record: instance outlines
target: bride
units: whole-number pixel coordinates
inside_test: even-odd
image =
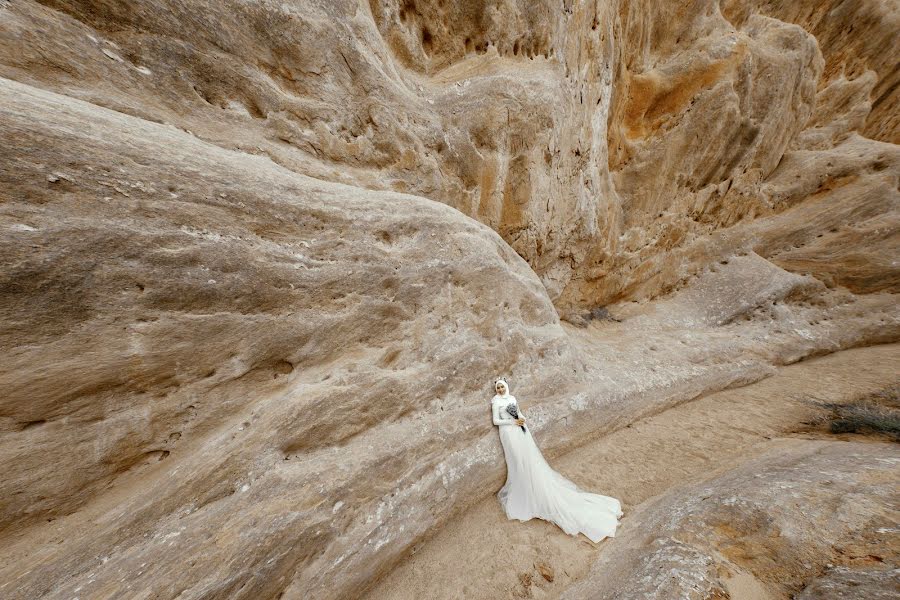
[[[524,521],[537,517],[554,523],[570,535],[577,536],[580,531],[595,543],[606,537],[614,537],[619,518],[623,515],[618,499],[584,491],[550,467],[535,442],[523,414],[518,408],[515,397],[509,394],[509,385],[503,377],[495,381],[496,394],[492,400],[493,423],[498,426],[507,465],[507,480],[497,495],[509,519]]]

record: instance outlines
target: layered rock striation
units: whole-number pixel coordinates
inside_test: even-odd
[[[499,1],[149,2],[22,1],[0,3],[0,381],[0,464],[2,468],[0,595],[7,597],[272,597],[337,598],[358,595],[442,525],[497,487],[503,475],[502,452],[487,416],[491,376],[509,374],[550,456],[678,402],[769,375],[777,365],[844,348],[897,340],[900,233],[896,52],[900,14],[891,2],[844,3]]]

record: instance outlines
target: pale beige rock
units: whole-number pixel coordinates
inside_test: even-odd
[[[645,415],[713,390],[765,378],[777,365],[844,348],[898,340],[898,173],[895,48],[898,15],[894,2],[792,4],[692,2],[404,1],[257,1],[0,2],[0,149],[0,460],[0,596],[116,597],[140,590],[148,596],[338,598],[356,595],[390,569],[408,549],[499,486],[503,471],[501,449],[485,413],[491,376],[509,374],[549,455],[571,449]]]
[[[377,536],[379,523],[353,522],[375,511],[403,477],[436,479],[428,454],[439,460],[448,438],[461,445],[483,436],[467,403],[490,376],[523,361],[524,340],[543,364],[568,362],[568,349],[556,315],[535,275],[493,232],[446,206],[395,194],[380,194],[301,177],[264,160],[209,146],[175,130],[5,80],[0,89],[0,138],[16,158],[15,169],[4,170],[5,222],[26,225],[3,237],[7,265],[3,316],[5,342],[2,457],[6,495],[1,522],[12,540],[29,525],[60,521],[96,498],[90,531],[70,531],[58,556],[81,561],[124,542],[143,558],[159,552],[143,581],[133,571],[146,560],[121,551],[111,556],[95,586],[125,585],[117,574],[128,571],[130,589],[191,585],[224,593],[251,575],[230,560],[261,564],[284,550],[295,565],[343,534],[350,547],[364,542],[348,532],[357,526]],[[83,582],[65,588],[54,579],[59,567],[52,558],[45,566],[32,562],[28,584],[4,570],[5,594],[73,593]],[[285,566],[274,560],[256,576],[267,593],[286,582],[271,575]],[[49,164],[72,174],[62,193],[42,176]],[[161,576],[197,552],[196,575]],[[473,416],[439,425],[441,412],[453,408]],[[351,491],[377,470],[382,483]],[[186,528],[198,527],[180,539],[179,553],[165,552]],[[396,432],[373,434],[379,423]],[[326,524],[338,517],[348,530]],[[225,514],[241,522],[225,526]]]
[[[842,567],[864,571],[854,577],[866,579],[879,594],[897,586],[896,562],[900,556],[896,535],[898,470],[900,451],[895,444],[877,444],[794,440],[787,442],[730,473],[704,483],[675,491],[632,515],[632,526],[623,533],[592,568],[592,574],[566,591],[562,598],[684,598],[689,599],[730,598],[736,586],[744,589],[743,597],[784,598],[797,594],[820,573],[834,569],[812,589],[832,588],[849,575]]]
[[[890,600],[897,597],[900,592],[900,573],[897,569],[887,568],[854,570],[846,567],[836,567],[804,588],[803,592],[797,596],[798,600],[842,600],[856,598],[865,598],[869,600]]]
[[[585,536],[570,537],[550,523],[536,519],[524,523],[508,520],[493,494],[458,519],[451,520],[429,542],[415,546],[406,559],[363,597],[367,600],[404,600],[408,598],[453,598],[461,596],[471,600],[493,600],[500,597],[558,597],[571,585],[589,574],[597,558],[626,552],[630,537],[624,535],[629,528],[643,530],[643,522],[635,517],[643,505],[676,487],[700,483],[730,471],[783,443],[786,437],[819,437],[859,441],[860,435],[831,436],[826,428],[811,429],[804,425],[828,414],[809,399],[840,404],[861,397],[870,398],[896,382],[896,363],[900,355],[900,343],[847,350],[780,367],[773,376],[745,386],[719,391],[657,412],[589,442],[562,456],[549,457],[552,466],[583,488],[619,497],[625,513],[618,536],[594,547]],[[759,589],[753,577],[737,572],[728,581],[731,588]],[[538,565],[548,564],[557,575],[552,583],[542,581]],[[432,565],[454,565],[454,571],[435,571]],[[518,577],[531,574],[533,586],[524,586]],[[459,583],[458,572],[468,574],[464,581]],[[749,598],[735,593],[731,597],[740,600]]]
[[[58,11],[27,1],[7,7],[0,47],[6,56],[0,74],[158,122],[170,123],[225,147],[266,154],[294,171],[370,188],[406,191],[447,203],[494,228],[538,273],[563,316],[623,299],[651,298],[672,288],[684,274],[722,258],[701,253],[674,271],[665,256],[703,242],[709,233],[780,209],[759,192],[791,145],[822,151],[857,131],[896,143],[896,72],[886,48],[897,47],[899,13],[893,4],[868,1],[853,9],[836,2],[789,8],[697,2],[572,2],[561,8],[550,2],[330,2],[326,5],[228,2],[214,6],[171,0],[92,9],[89,3],[61,3]],[[864,154],[878,174],[859,180],[860,189],[897,185],[897,149],[868,147]],[[829,181],[832,166],[859,158],[848,148],[784,173]],[[112,62],[104,53],[112,44],[128,61]]]

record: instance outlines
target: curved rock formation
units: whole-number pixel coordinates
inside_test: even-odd
[[[443,524],[494,490],[504,473],[499,444],[486,416],[491,376],[508,374],[549,455],[568,450],[643,416],[706,392],[759,379],[804,356],[899,339],[897,83],[898,12],[891,3],[638,2],[389,0],[316,2],[0,0],[0,351],[0,463],[4,472],[0,513],[0,595],[13,598],[149,596],[339,598],[358,595]]]
[[[874,597],[898,588],[896,569],[883,564],[885,552],[895,556],[896,504],[895,500],[897,451],[891,444],[798,441],[781,446],[727,475],[662,498],[632,516],[641,526],[626,533],[632,539],[616,540],[625,553],[610,555],[594,566],[593,576],[574,585],[562,598],[672,598],[791,597],[803,590],[801,597],[841,597],[834,589],[852,590],[853,597]],[[811,585],[806,585],[807,573],[820,572],[824,575]],[[830,588],[833,595],[810,595]],[[859,594],[868,586],[874,595]]]

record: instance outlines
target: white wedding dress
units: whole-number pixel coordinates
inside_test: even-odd
[[[497,494],[508,518],[524,521],[537,517],[554,523],[567,533],[576,537],[580,531],[595,543],[606,537],[614,537],[619,518],[622,514],[620,502],[614,498],[584,491],[549,466],[535,442],[527,422],[524,431],[505,410],[508,405],[517,401],[513,395],[494,395],[492,402],[493,423],[497,425],[507,464],[507,481]],[[519,416],[525,418],[520,409]]]

